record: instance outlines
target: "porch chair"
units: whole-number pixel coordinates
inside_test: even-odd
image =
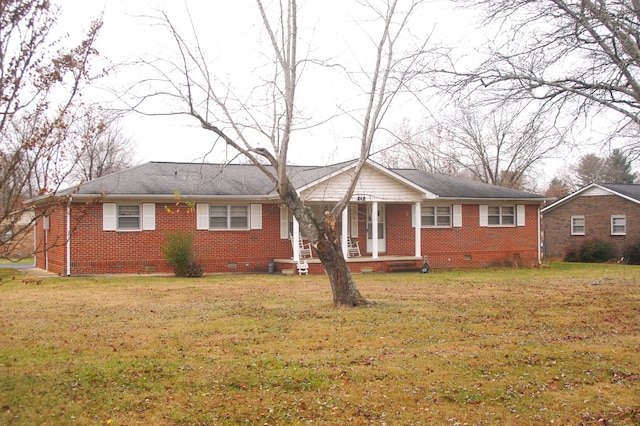
[[[300,275],[308,275],[308,264],[306,260],[299,260],[297,264],[297,268],[299,276]]]
[[[304,243],[304,242],[301,236],[299,239],[299,249],[300,257],[301,259],[308,258],[313,258],[312,254],[311,243]],[[292,245],[292,249],[294,249],[294,240],[292,235],[290,233],[290,240]]]
[[[362,255],[361,254],[358,241],[353,242],[350,237],[347,237],[347,251],[348,257],[359,257]]]

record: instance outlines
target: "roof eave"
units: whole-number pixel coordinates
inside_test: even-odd
[[[119,200],[151,200],[177,202],[175,194],[88,194],[72,194],[72,201],[87,201],[99,199],[102,201]],[[275,195],[200,195],[180,194],[180,200],[197,201],[203,201],[215,199],[226,200],[254,200],[275,201],[279,200],[279,196]]]

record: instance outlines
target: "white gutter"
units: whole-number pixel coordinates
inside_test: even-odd
[[[537,250],[538,264],[540,265],[542,260],[541,257],[541,252],[542,248],[541,243],[542,243],[541,238],[541,210],[539,206],[538,208],[537,223]]]
[[[71,209],[71,197],[67,205],[66,214],[66,275],[69,276],[71,275],[71,261],[70,257],[71,253],[70,243],[71,233],[70,213]]]

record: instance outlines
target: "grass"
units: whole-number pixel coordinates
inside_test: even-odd
[[[3,265],[19,264],[22,265],[32,265],[34,264],[34,260],[33,256],[28,258],[18,259],[14,259],[0,258],[0,264]]]
[[[378,303],[372,308],[334,309],[326,276],[229,275],[208,276],[201,279],[178,279],[170,277],[51,278],[24,284],[14,271],[0,269],[0,423],[9,425],[106,424],[114,425],[325,424],[482,425],[593,424],[640,425],[640,266],[559,264],[543,269],[356,275],[361,292]]]

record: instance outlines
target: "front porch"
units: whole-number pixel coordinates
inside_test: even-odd
[[[422,257],[410,256],[389,255],[376,257],[368,256],[351,257],[346,259],[347,264],[352,274],[367,273],[407,272],[409,271],[419,273],[424,261]],[[297,260],[289,258],[285,259],[274,259],[275,272],[285,274],[297,274]],[[308,258],[303,260],[307,262],[310,274],[325,274],[323,266],[318,258]]]

